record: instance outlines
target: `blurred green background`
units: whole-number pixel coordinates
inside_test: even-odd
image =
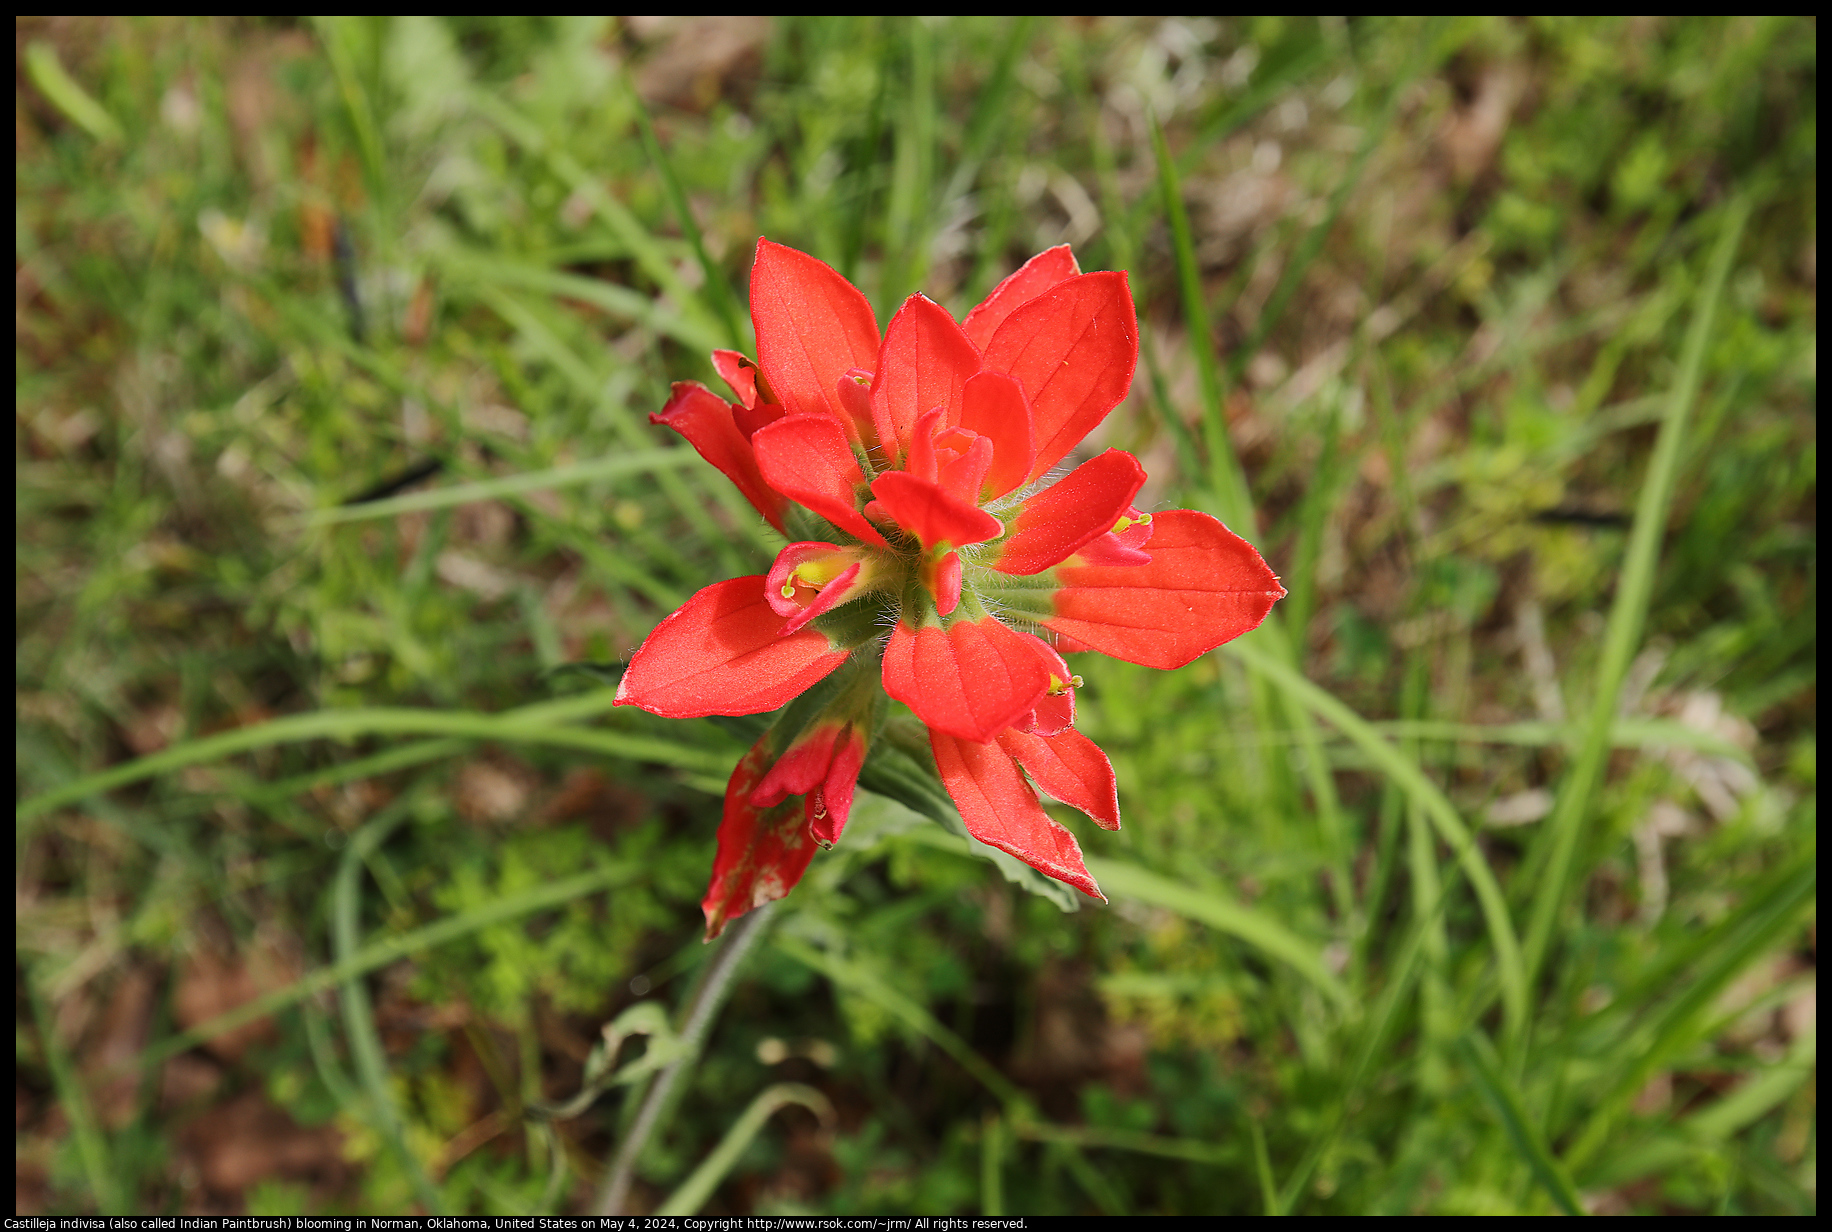
[[[699,913],[725,775],[745,741],[724,727],[607,710],[607,680],[655,622],[701,585],[768,565],[771,536],[723,478],[647,421],[673,379],[710,379],[709,347],[751,343],[743,287],[759,234],[822,256],[889,311],[919,288],[960,314],[1034,250],[1072,241],[1084,267],[1130,271],[1145,347],[1135,391],[1088,444],[1134,449],[1152,474],[1140,506],[1206,508],[1256,544],[1292,591],[1264,630],[1172,674],[1082,655],[1082,724],[1116,763],[1126,829],[1076,828],[1113,905],[1069,904],[888,800],[866,796],[842,847],[820,857],[747,964],[670,1121],[642,1158],[636,1201],[720,1213],[1803,1212],[1816,1208],[1816,23],[1809,19],[745,19],[16,20],[16,1206],[19,1213],[561,1213],[585,1210],[632,1104],[621,1085],[577,1112],[601,1025],[639,1002],[677,1008],[704,960]],[[753,1098],[787,1081],[818,1088],[830,1107],[738,1122]]]

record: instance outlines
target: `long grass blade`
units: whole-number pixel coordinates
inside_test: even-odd
[[[1012,1110],[1029,1109],[1029,1102],[1024,1093],[957,1035],[933,1017],[921,1005],[862,966],[843,957],[821,950],[798,938],[780,932],[771,942],[780,952],[825,976],[835,985],[878,1005],[951,1058]]]
[[[1706,347],[1710,340],[1722,292],[1750,211],[1748,198],[1738,198],[1726,211],[1682,350],[1678,376],[1667,405],[1646,479],[1643,483],[1621,577],[1607,626],[1587,735],[1561,788],[1545,833],[1549,855],[1532,904],[1525,944],[1526,973],[1529,981],[1541,967],[1566,898],[1583,823],[1603,769],[1621,686],[1640,639],[1653,589],[1656,566],[1682,454],[1687,422],[1698,396]],[[1523,1037],[1510,1036],[1511,1051],[1526,1044]]]
[[[1196,359],[1202,403],[1202,436],[1207,462],[1207,483],[1222,521],[1249,540],[1258,538],[1258,523],[1247,482],[1230,438],[1224,404],[1225,389],[1216,354],[1213,332],[1176,164],[1169,151],[1161,126],[1153,115],[1151,125],[1163,208],[1170,226],[1189,343]],[[1304,766],[1314,803],[1319,832],[1329,859],[1331,887],[1339,916],[1347,918],[1354,914],[1348,856],[1334,783],[1313,723],[1301,707],[1287,705],[1287,714],[1305,752]],[[1292,659],[1292,650],[1275,613],[1264,636],[1274,639],[1285,659]],[[1186,435],[1174,408],[1166,408],[1165,415],[1180,443]],[[1266,709],[1257,681],[1254,686],[1256,715]],[[1162,386],[1154,362],[1149,363],[1155,386]]]
[[[1238,1151],[1230,1147],[1191,1139],[1175,1138],[1098,1126],[1074,1126],[1032,1121],[1016,1122],[1008,1127],[1013,1136],[1033,1141],[1065,1144],[1087,1149],[1109,1149],[1198,1163],[1215,1164],[1233,1162],[1238,1159]]]
[[[1275,686],[1295,697],[1305,708],[1349,738],[1371,761],[1420,807],[1452,850],[1476,894],[1490,937],[1506,1017],[1510,1023],[1524,1022],[1527,1011],[1527,985],[1518,941],[1503,893],[1469,831],[1449,801],[1416,764],[1399,751],[1350,708],[1283,663],[1241,639],[1227,645],[1226,651],[1270,679]]]
[[[1270,918],[1211,890],[1197,890],[1131,864],[1102,858],[1087,857],[1088,869],[1111,897],[1131,899],[1162,908],[1207,925],[1244,942],[1300,974],[1340,1008],[1349,1009],[1353,1003],[1347,988],[1328,969],[1318,949]]]
[[[703,235],[672,164],[657,137],[648,110],[633,83],[626,78],[627,93],[644,147],[652,165],[660,176],[672,210],[702,270],[706,294],[725,329],[727,347],[749,351],[749,338],[731,286],[723,270],[711,258],[706,248]]]
[[[1259,1182],[1265,1215],[1279,1215],[1279,1191],[1273,1172],[1268,1148],[1263,1130],[1257,1120],[1249,1116],[1247,1122],[1252,1147],[1256,1175]]]
[[[720,345],[720,335],[695,318],[684,317],[648,295],[615,283],[496,255],[449,248],[434,254],[439,270],[449,278],[454,290],[467,291],[482,285],[523,290],[586,304],[672,339],[695,352],[707,352]]]
[[[647,427],[629,414],[626,399],[611,393],[605,376],[593,368],[547,319],[519,299],[494,289],[484,289],[479,296],[567,378],[581,397],[616,408],[611,421],[627,447],[640,451],[652,438]],[[707,509],[706,492],[692,492],[670,468],[659,468],[654,471],[657,483],[677,513],[695,529],[701,540],[719,551],[724,567],[730,574],[741,574],[746,567],[736,549],[728,528],[719,524]],[[721,481],[712,486],[715,501],[735,510],[742,508],[736,523],[761,547],[760,525],[731,484]],[[642,540],[653,566],[684,573],[686,565],[677,545],[650,535]]]
[[[56,1035],[56,1026],[35,972],[28,970],[25,974],[26,991],[43,1054],[59,1104],[68,1118],[77,1150],[78,1161],[98,1210],[105,1215],[128,1214],[130,1209],[115,1183],[116,1173],[108,1143],[88,1096],[79,1079],[71,1058]]]
[[[1170,227],[1189,344],[1196,362],[1203,414],[1202,437],[1207,457],[1207,480],[1221,520],[1249,539],[1256,537],[1256,521],[1247,484],[1227,431],[1222,380],[1205,293],[1178,174],[1161,126],[1153,115],[1150,122],[1162,205]]]
[[[781,1108],[793,1105],[805,1107],[825,1121],[831,1121],[835,1115],[830,1100],[817,1089],[802,1084],[782,1083],[767,1088],[757,1096],[731,1126],[716,1147],[685,1181],[656,1208],[655,1215],[661,1217],[693,1216],[706,1203],[772,1115]]]
[[[983,1121],[981,1135],[981,1215],[991,1217],[1001,1216],[1004,1212],[1003,1191],[1003,1146],[1006,1130],[1003,1120],[996,1115],[990,1115]]]
[[[629,453],[622,453],[593,461],[506,476],[380,500],[316,510],[307,516],[305,525],[313,527],[332,525],[446,508],[635,475],[688,467],[698,456],[687,448],[659,448]]]
[[[34,40],[26,45],[22,58],[28,79],[56,109],[99,142],[112,145],[124,141],[125,133],[119,122],[87,91],[66,70],[53,45],[41,40]]]
[[[388,180],[381,130],[359,72],[351,42],[352,24],[361,19],[341,16],[323,16],[313,20],[324,48],[356,138],[371,191],[379,199],[387,192]]]
[[[361,949],[282,988],[271,991],[145,1049],[132,1064],[145,1069],[253,1021],[283,1011],[313,996],[407,957],[428,951],[486,928],[556,907],[584,896],[620,886],[636,878],[640,870],[624,865],[609,865],[526,890],[400,934],[367,943]]]
[[[361,976],[351,975],[339,987],[346,1034],[372,1119],[397,1156],[427,1214],[445,1214],[444,1199],[406,1142],[402,1120],[389,1085],[386,1055],[374,1022],[371,1004]],[[360,879],[364,861],[408,815],[408,797],[403,796],[380,816],[356,833],[342,855],[331,892],[332,947],[340,964],[360,952]]]
[[[406,708],[355,708],[290,716],[175,745],[163,751],[88,775],[22,801],[16,808],[16,820],[21,822],[76,801],[185,767],[275,745],[322,739],[350,740],[379,735],[449,736],[570,748],[709,773],[728,772],[735,755],[649,737],[604,730],[571,727],[543,712],[550,703],[495,714]],[[609,710],[608,695],[595,704]]]
[[[478,90],[467,96],[468,105],[519,145],[547,161],[552,170],[593,209],[617,241],[628,249],[644,273],[690,317],[701,315],[700,300],[683,281],[664,244],[646,230],[637,218],[568,152],[554,143],[538,126],[502,98]],[[719,327],[703,319],[697,323],[708,335],[719,336]]]
[[[1813,902],[1816,888],[1816,849],[1810,848],[1790,862],[1785,877],[1769,891],[1751,895],[1741,908],[1713,930],[1709,955],[1687,981],[1683,989],[1631,1043],[1630,1053],[1610,1088],[1565,1154],[1566,1165],[1578,1174],[1608,1140],[1616,1122],[1650,1077],[1697,1040],[1699,1025],[1708,1018],[1717,999],[1728,984],[1778,942],[1800,913]]]
[[[1587,1175],[1591,1185],[1601,1189],[1617,1188],[1649,1176],[1685,1166],[1689,1160],[1717,1155],[1727,1141],[1789,1098],[1816,1074],[1816,1034],[1803,1034],[1780,1063],[1748,1077],[1740,1087],[1696,1114],[1635,1147],[1614,1150]]]
[[[1539,1129],[1528,1117],[1518,1091],[1499,1065],[1486,1038],[1473,1031],[1460,1038],[1460,1049],[1485,1096],[1494,1108],[1510,1140],[1541,1185],[1564,1214],[1575,1217],[1585,1215],[1577,1190],[1563,1167],[1551,1153]]]

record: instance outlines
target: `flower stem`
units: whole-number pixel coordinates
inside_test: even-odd
[[[649,1141],[660,1128],[681,1076],[695,1063],[710,1027],[730,988],[732,978],[749,949],[761,935],[777,904],[771,901],[738,918],[722,935],[704,978],[687,1009],[680,1036],[685,1048],[681,1058],[660,1071],[645,1093],[637,1113],[608,1168],[595,1208],[598,1215],[625,1214],[637,1162]]]

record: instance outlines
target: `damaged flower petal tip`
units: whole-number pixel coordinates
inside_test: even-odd
[[[1206,514],[1177,510],[1149,514],[1133,505],[1146,474],[1132,454],[1108,449],[1051,483],[1045,479],[1128,393],[1138,358],[1138,321],[1125,273],[1081,270],[1067,244],[1036,255],[958,322],[936,301],[912,295],[881,332],[866,296],[818,258],[760,239],[749,284],[757,361],[731,350],[711,357],[736,402],[684,381],[653,421],[679,431],[779,531],[795,530],[766,575],[714,583],[658,625],[631,660],[614,700],[670,717],[781,712],[732,774],[705,911],[710,936],[732,918],[792,891],[817,850],[841,841],[862,770],[891,699],[905,704],[927,728],[940,778],[974,836],[1097,898],[1075,837],[1040,808],[1038,790],[1083,812],[1103,829],[1119,826],[1117,791],[1107,757],[1074,727],[1080,679],[1060,652],[1091,651],[1171,669],[1258,625],[1284,590],[1251,546]]]

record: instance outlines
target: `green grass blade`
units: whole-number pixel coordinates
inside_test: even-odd
[[[1494,1057],[1492,1045],[1478,1032],[1470,1031],[1459,1040],[1461,1051],[1484,1095],[1493,1106],[1510,1140],[1541,1185],[1564,1214],[1575,1217],[1586,1215],[1572,1180],[1551,1152],[1538,1128],[1528,1117],[1519,1094]]]
[[[1161,127],[1153,115],[1151,125],[1163,208],[1170,226],[1189,341],[1196,359],[1203,410],[1203,442],[1207,457],[1206,478],[1220,519],[1248,539],[1258,539],[1258,524],[1248,484],[1229,435],[1224,403],[1225,388],[1219,368],[1207,302],[1175,160],[1171,156]],[[1304,768],[1314,801],[1317,824],[1331,871],[1330,883],[1339,917],[1354,915],[1348,854],[1333,779],[1314,726],[1302,708],[1287,704],[1287,713],[1305,751]],[[1292,660],[1292,648],[1282,634],[1282,624],[1275,613],[1264,634],[1274,639],[1284,658]],[[1181,422],[1173,408],[1165,408],[1166,422],[1178,425],[1172,432],[1182,441]],[[1256,715],[1266,710],[1257,680],[1254,686]],[[1162,385],[1153,360],[1149,362],[1155,386]]]
[[[1256,1176],[1259,1182],[1265,1215],[1274,1216],[1281,1214],[1278,1186],[1274,1177],[1269,1153],[1263,1130],[1257,1120],[1249,1115],[1247,1122],[1253,1153]]]
[[[1354,1005],[1346,987],[1328,970],[1317,948],[1265,915],[1213,892],[1186,886],[1132,864],[1088,856],[1087,867],[1109,896],[1131,899],[1162,908],[1204,924],[1253,946],[1266,956],[1288,966],[1320,990],[1339,1007],[1347,1010]]]
[[[1746,198],[1738,198],[1726,211],[1683,347],[1678,376],[1667,405],[1646,479],[1643,483],[1622,573],[1608,621],[1587,734],[1565,779],[1546,830],[1549,855],[1532,904],[1525,944],[1526,971],[1530,980],[1541,967],[1564,904],[1583,824],[1603,769],[1621,685],[1641,637],[1653,589],[1657,562],[1682,454],[1686,424],[1698,397],[1704,360],[1722,292],[1751,208]],[[1512,1048],[1523,1046],[1525,1038],[1509,1035]]]
[[[656,448],[543,470],[495,478],[374,501],[317,510],[307,515],[305,524],[313,528],[445,508],[641,474],[682,468],[694,462],[699,456],[687,448]]]
[[[981,1136],[981,1216],[995,1217],[1003,1214],[1003,1142],[1005,1135],[1005,1124],[997,1115],[990,1115],[983,1122]]]
[[[1207,303],[1177,169],[1155,114],[1150,120],[1162,205],[1170,227],[1189,344],[1196,360],[1203,414],[1203,442],[1207,456],[1207,479],[1221,520],[1244,536],[1255,539],[1257,525],[1246,481],[1229,437],[1223,402],[1224,392]]]
[[[26,991],[46,1063],[59,1104],[68,1118],[77,1149],[78,1160],[97,1208],[104,1215],[128,1214],[131,1210],[115,1186],[116,1170],[111,1160],[108,1143],[70,1057],[56,1037],[56,1027],[35,973],[29,970],[25,974]]]
[[[469,291],[480,286],[523,290],[584,303],[668,337],[697,353],[708,352],[720,345],[720,336],[698,320],[682,316],[648,296],[624,286],[599,279],[504,257],[454,249],[439,252],[435,258],[442,273],[448,275],[455,290]]]
[[[1797,1039],[1786,1057],[1777,1064],[1748,1078],[1743,1084],[1702,1111],[1657,1134],[1639,1146],[1615,1150],[1590,1173],[1589,1179],[1595,1188],[1617,1188],[1645,1177],[1685,1166],[1687,1161],[1716,1151],[1733,1136],[1777,1107],[1816,1074],[1816,1035],[1808,1032]]]
[[[749,351],[749,338],[730,283],[724,272],[711,258],[706,249],[703,235],[672,164],[657,138],[647,109],[633,84],[626,76],[627,93],[646,153],[662,181],[671,209],[701,268],[705,281],[706,294],[725,329],[727,347]]]
[[[833,1118],[833,1108],[826,1096],[817,1089],[802,1084],[782,1083],[767,1088],[756,1097],[731,1126],[716,1147],[685,1181],[656,1208],[655,1215],[661,1217],[689,1216],[698,1212],[756,1137],[770,1116],[783,1107],[797,1105],[807,1108],[826,1122]]]
[[[640,876],[640,870],[626,865],[607,865],[595,870],[535,887],[391,937],[369,942],[359,950],[284,987],[265,994],[146,1049],[133,1063],[142,1070],[255,1020],[275,1014],[359,976],[478,931],[570,902],[577,898],[619,886]]]
[[[324,49],[358,144],[371,192],[380,200],[388,186],[387,166],[380,129],[367,92],[363,86],[349,38],[351,23],[363,19],[338,16],[322,16],[313,21]]]
[[[1530,721],[1505,724],[1475,724],[1428,720],[1403,720],[1372,723],[1376,731],[1395,738],[1458,743],[1491,743],[1532,747],[1575,746],[1586,736],[1586,729],[1578,725]],[[1702,731],[1671,719],[1616,718],[1611,726],[1607,737],[1610,747],[1651,751],[1666,748],[1681,748],[1754,765],[1749,751],[1712,732]]]
[[[1408,799],[1399,808],[1411,885],[1414,916],[1424,930],[1422,955],[1424,964],[1419,983],[1420,1044],[1418,1060],[1418,1085],[1428,1098],[1443,1098],[1449,1091],[1448,1049],[1459,1033],[1450,1008],[1450,948],[1442,910],[1442,879],[1432,827],[1416,801]],[[1428,707],[1428,662],[1423,651],[1416,649],[1407,654],[1399,701],[1401,713],[1414,718]],[[1418,748],[1414,742],[1402,741],[1398,749],[1408,760],[1418,763]]]
[[[918,287],[927,270],[928,242],[933,221],[931,211],[936,119],[934,36],[927,21],[919,16],[903,17],[909,79],[897,128],[886,224],[886,243],[877,307],[880,322],[888,322],[908,294]]]
[[[1476,894],[1491,941],[1506,1017],[1510,1023],[1524,1023],[1527,1011],[1527,985],[1519,944],[1502,892],[1471,834],[1449,801],[1413,760],[1409,759],[1342,702],[1300,675],[1297,671],[1241,639],[1227,645],[1226,651],[1269,679],[1277,687],[1295,697],[1306,709],[1347,737],[1430,818],[1442,839],[1450,846]]]
[[[1616,1122],[1650,1077],[1696,1040],[1699,1026],[1708,1018],[1717,999],[1727,985],[1778,941],[1799,913],[1813,903],[1816,886],[1816,849],[1810,848],[1790,862],[1785,876],[1770,892],[1751,895],[1739,910],[1712,930],[1712,946],[1702,964],[1685,983],[1684,990],[1667,1005],[1645,1031],[1631,1039],[1632,1054],[1565,1155],[1566,1166],[1580,1173],[1593,1156],[1606,1145]]]
[[[1019,1121],[1009,1127],[1014,1137],[1049,1143],[1060,1143],[1086,1149],[1109,1149],[1198,1163],[1216,1164],[1236,1161],[1237,1150],[1212,1143],[1098,1126],[1073,1126],[1031,1121]]]
[[[553,171],[588,204],[618,242],[628,249],[643,272],[691,318],[700,301],[680,277],[665,246],[645,229],[632,213],[608,191],[601,180],[584,169],[573,156],[558,146],[534,123],[501,98],[479,90],[467,96],[469,106],[515,142],[548,162]],[[711,337],[722,331],[707,321],[697,323]]]
[[[1787,1056],[1777,1065],[1748,1079],[1744,1084],[1705,1109],[1682,1122],[1682,1126],[1689,1135],[1705,1141],[1718,1142],[1726,1140],[1770,1111],[1797,1090],[1814,1074],[1816,1065],[1816,1033],[1808,1032],[1798,1038]]]
[[[506,293],[487,288],[481,292],[481,299],[568,379],[582,398],[605,403],[617,409],[611,420],[628,448],[637,449],[653,440],[647,424],[637,422],[622,399],[608,393],[607,382],[550,323],[528,305]],[[701,540],[717,549],[728,574],[741,574],[746,569],[727,527],[721,526],[708,511],[705,492],[693,493],[670,468],[656,469],[656,482],[677,513],[696,530]],[[761,547],[760,525],[731,484],[721,480],[716,484],[717,498],[731,508],[743,508],[737,522]],[[677,545],[657,540],[646,543],[651,562],[678,571],[684,566]]]
[[[156,753],[83,777],[22,801],[16,808],[16,820],[21,822],[81,799],[193,765],[273,745],[321,739],[349,740],[376,735],[446,736],[565,747],[710,773],[729,772],[732,754],[690,747],[669,741],[599,729],[574,728],[551,716],[552,702],[494,714],[407,708],[371,708],[325,711],[286,717],[175,745]],[[593,702],[600,714],[612,705],[608,695]]]
[[[393,1149],[427,1214],[445,1214],[444,1199],[405,1140],[403,1124],[389,1087],[386,1057],[375,1023],[367,992],[359,975],[350,975],[341,983],[340,997],[345,1027],[356,1069],[377,1127]],[[334,953],[340,965],[360,952],[360,880],[363,862],[408,815],[406,795],[379,817],[359,830],[343,852],[332,888],[331,916]]]
[[[1302,51],[1284,59],[1264,73],[1236,102],[1204,124],[1200,133],[1176,162],[1176,172],[1179,177],[1197,168],[1200,159],[1218,144],[1249,123],[1288,89],[1328,62],[1330,48],[1320,37]],[[1139,246],[1134,237],[1143,231],[1152,204],[1147,195],[1134,203],[1130,211],[1108,210],[1109,217],[1123,221],[1118,228],[1129,250],[1137,251]]]
[[[770,941],[780,952],[821,974],[839,987],[878,1005],[953,1059],[1011,1110],[1028,1109],[1030,1103],[1024,1093],[958,1036],[928,1013],[921,1005],[862,966],[847,959],[819,949],[798,938],[780,932]]]
[[[966,124],[959,157],[954,170],[938,199],[939,212],[943,216],[954,200],[970,188],[981,166],[1012,118],[1011,97],[1017,63],[1030,46],[1040,19],[1037,15],[1027,14],[1017,17],[1004,41],[999,57],[985,83],[978,91],[973,111]]]
[[[54,48],[46,42],[34,40],[25,47],[23,59],[28,79],[52,106],[96,140],[105,144],[114,144],[125,140],[125,132],[111,114],[68,73]]]
[[[471,747],[473,742],[455,738],[441,738],[400,745],[369,756],[335,764],[273,783],[260,783],[246,793],[249,797],[276,801],[321,787],[375,777],[454,756]]]
[[[1341,1089],[1334,1117],[1326,1128],[1318,1133],[1280,1190],[1278,1214],[1291,1214],[1303,1195],[1315,1171],[1349,1122],[1351,1109],[1373,1073],[1376,1060],[1399,1022],[1401,1008],[1405,1003],[1421,970],[1426,938],[1433,923],[1440,919],[1449,899],[1457,869],[1453,868],[1431,909],[1418,914],[1396,954],[1387,982],[1375,1002],[1372,1013],[1364,1017],[1360,1047]]]
[[[1369,727],[1386,738],[1424,743],[1491,744],[1536,748],[1578,747],[1588,730],[1582,724],[1535,721],[1488,724],[1402,719],[1371,721]],[[1667,718],[1617,718],[1608,736],[1612,748],[1657,752],[1663,749],[1685,749],[1755,767],[1750,751],[1716,734]],[[1242,735],[1241,741],[1288,744],[1299,742],[1298,731],[1271,731]],[[1326,738],[1340,743],[1344,738],[1333,733]]]

